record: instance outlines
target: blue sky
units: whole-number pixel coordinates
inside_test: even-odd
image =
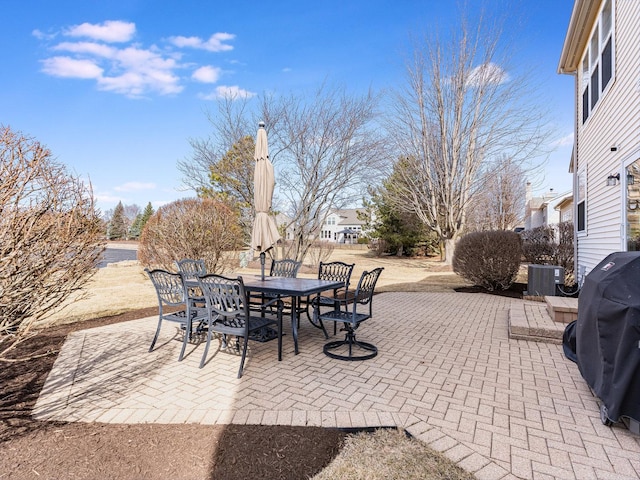
[[[103,211],[113,208],[118,201],[143,207],[150,201],[155,206],[194,194],[181,189],[181,176],[176,163],[192,154],[189,138],[207,138],[210,128],[205,111],[214,111],[216,99],[227,91],[250,96],[272,91],[285,93],[312,90],[325,80],[346,86],[351,92],[399,87],[404,79],[403,62],[410,36],[451,28],[459,12],[454,0],[412,0],[236,1],[190,0],[155,2],[148,0],[103,1],[93,0],[4,0],[0,42],[3,51],[0,72],[0,123],[30,136],[50,147],[55,157],[73,172],[91,180],[98,205]],[[571,189],[571,176],[567,174],[573,128],[573,78],[555,73],[573,4],[573,0],[486,0],[467,0],[469,8],[487,4],[489,15],[507,15],[505,40],[513,41],[519,66],[534,73],[554,135],[549,144],[551,151],[543,179],[536,180],[535,189],[562,192]]]

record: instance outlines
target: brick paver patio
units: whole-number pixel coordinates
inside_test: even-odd
[[[623,427],[605,427],[600,421],[597,400],[591,393],[575,365],[564,357],[561,345],[508,338],[508,311],[516,300],[482,294],[442,293],[382,293],[374,298],[374,317],[359,329],[359,337],[378,346],[379,355],[370,361],[349,363],[331,359],[322,354],[323,335],[303,318],[300,334],[300,354],[295,357],[290,333],[284,337],[283,362],[276,361],[276,342],[252,343],[243,379],[235,379],[240,357],[211,349],[206,367],[197,368],[204,345],[190,345],[190,354],[181,362],[177,361],[179,346],[174,325],[165,324],[155,352],[147,352],[157,321],[155,317],[78,332],[69,336],[44,387],[33,413],[38,419],[118,423],[165,423],[314,425],[332,427],[399,426],[482,479],[634,479],[640,477],[640,438]]]

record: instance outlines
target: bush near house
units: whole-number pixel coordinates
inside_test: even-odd
[[[574,226],[572,222],[562,222],[556,225],[546,226],[541,226],[530,230],[526,230],[521,233],[523,253],[525,261],[532,264],[555,265],[563,267],[565,274],[565,284],[568,285],[575,283],[574,272]]]
[[[457,243],[452,262],[454,272],[477,285],[490,291],[497,290],[506,290],[512,285],[517,276],[522,256],[522,246],[520,236],[512,231],[482,231],[469,233],[461,238]]]

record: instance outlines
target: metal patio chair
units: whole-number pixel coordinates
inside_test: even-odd
[[[301,262],[291,259],[284,259],[280,260],[273,260],[271,264],[270,271],[269,275],[273,277],[279,277],[296,278],[299,270],[301,266]]]
[[[281,360],[282,352],[282,308],[277,308],[277,319],[268,318],[251,315],[242,276],[234,279],[214,274],[209,274],[198,277],[198,282],[206,300],[207,312],[207,337],[206,344],[200,364],[200,368],[204,367],[213,333],[222,334],[221,348],[235,348],[238,352],[240,348],[239,341],[243,339],[242,355],[237,378],[241,378],[243,371],[249,340],[252,334],[272,325],[276,325],[278,337],[278,360]],[[228,336],[236,337],[235,347],[229,344]]]
[[[296,278],[302,262],[291,259],[284,259],[280,260],[273,260],[270,267],[269,277],[275,277]],[[277,297],[273,295],[267,294],[260,294],[250,296],[252,309],[262,311],[263,316],[266,308],[270,308],[273,314],[273,307],[274,303],[272,300]],[[290,310],[291,302],[285,302],[284,307]]]
[[[205,308],[198,308],[189,296],[188,290],[180,273],[174,273],[159,269],[150,270],[144,269],[149,276],[156,291],[158,299],[159,313],[158,325],[150,347],[149,352],[153,351],[161,329],[162,321],[168,321],[178,323],[184,334],[183,344],[179,356],[179,362],[183,359],[187,344],[200,327],[202,323],[207,317],[207,312]]]
[[[186,258],[175,262],[179,272],[182,274],[185,280],[195,282],[198,276],[206,274],[206,266],[203,259],[192,259]],[[204,307],[204,297],[197,287],[189,287],[189,296],[199,306]]]
[[[321,293],[314,297],[307,297],[301,307],[300,312],[305,312],[311,324],[318,328],[322,329],[326,339],[329,338],[323,323],[318,318],[321,307],[327,307],[334,308],[337,301],[344,299],[349,287],[351,277],[355,264],[349,264],[337,261],[326,263],[320,262],[318,270],[318,279],[325,280],[340,281],[344,283],[344,287]],[[334,323],[334,336],[336,333],[337,323]]]
[[[361,324],[372,317],[372,302],[375,286],[383,269],[379,267],[369,272],[365,271],[360,278],[355,293],[348,292],[345,298],[336,301],[337,308],[317,315],[320,321],[329,321],[343,324],[341,331],[346,331],[345,339],[341,341],[333,341],[324,345],[323,352],[328,356],[332,358],[351,361],[371,359],[377,355],[377,347],[369,343],[358,341],[355,333]]]

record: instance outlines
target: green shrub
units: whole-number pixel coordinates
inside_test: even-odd
[[[514,282],[518,273],[522,252],[520,236],[516,233],[511,231],[485,231],[470,233],[464,236],[458,241],[455,249],[452,263],[454,272],[477,285],[490,291],[508,289]]]

